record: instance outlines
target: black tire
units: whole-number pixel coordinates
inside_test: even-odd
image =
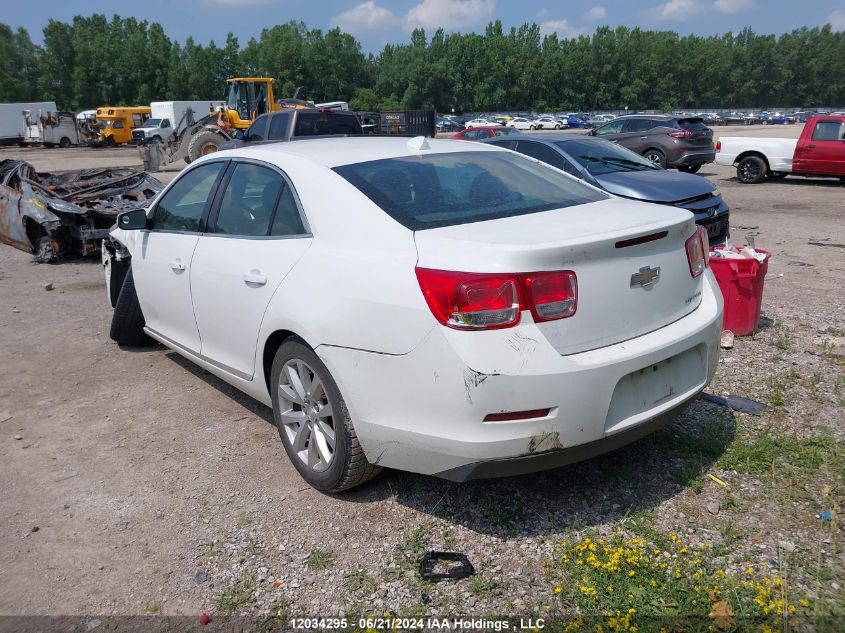
[[[203,130],[194,135],[191,139],[189,144],[188,155],[193,162],[202,156],[218,151],[219,147],[224,141],[223,136],[215,131],[207,130]]]
[[[46,148],[54,148],[56,144],[52,143],[46,143],[46,142],[42,145]]]
[[[138,346],[143,344],[147,341],[147,337],[143,330],[145,322],[135,289],[131,265],[125,275],[117,300],[113,314],[109,337],[120,345]]]
[[[18,147],[25,148],[29,145],[26,142],[20,141],[18,142],[17,143]]]
[[[154,135],[151,140],[152,142],[161,143],[162,141],[161,137],[158,135]]]
[[[71,140],[67,137],[62,137],[59,143],[59,147],[65,149],[70,147],[71,145]]]
[[[105,143],[106,146],[111,148],[116,147],[116,142],[113,136],[110,136],[106,138]]]
[[[329,493],[337,493],[364,483],[379,473],[381,468],[368,462],[359,443],[344,401],[335,382],[324,364],[305,342],[297,337],[290,337],[284,341],[276,352],[272,366],[270,387],[273,406],[274,419],[285,450],[291,462],[305,481],[318,490]],[[327,468],[320,473],[302,461],[290,442],[283,423],[279,394],[280,377],[285,364],[293,360],[304,361],[319,378],[325,389],[325,393],[335,413],[331,416],[335,437],[334,453]],[[312,433],[307,442],[315,441]]]
[[[666,170],[667,163],[665,154],[661,150],[654,148],[652,148],[645,151],[642,156],[654,164]]]
[[[677,169],[682,172],[689,173],[697,173],[701,168],[703,164],[696,164],[692,165],[679,165]]]
[[[757,156],[747,156],[740,161],[737,165],[737,179],[744,184],[755,184],[763,181],[769,168],[763,159]]]

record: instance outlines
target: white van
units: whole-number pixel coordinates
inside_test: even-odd
[[[147,120],[143,126],[133,130],[132,137],[134,142],[141,143],[154,141],[163,142],[180,129],[184,128],[188,120],[187,114],[190,109],[191,122],[196,121],[208,115],[214,106],[215,100],[204,100],[202,101],[176,101],[154,102],[150,103],[151,111],[151,118]]]

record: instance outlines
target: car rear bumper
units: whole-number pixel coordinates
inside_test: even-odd
[[[672,166],[701,164],[714,162],[716,155],[715,149],[714,149],[700,151],[694,150],[686,151],[679,156],[676,160],[670,163]]]
[[[507,340],[514,358],[503,359],[502,370],[480,373],[467,364],[438,325],[410,354],[389,355],[322,345],[316,349],[338,383],[366,456],[370,463],[457,480],[523,473],[562,465],[622,446],[663,425],[705,388],[715,372],[718,360],[718,341],[721,328],[722,299],[713,276],[707,271],[699,308],[672,324],[633,339],[587,352],[561,356],[529,319],[513,329],[461,334],[470,336],[490,334]],[[522,421],[483,422],[488,414],[549,409],[549,414]]]

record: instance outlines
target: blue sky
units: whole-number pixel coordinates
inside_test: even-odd
[[[439,26],[455,31],[482,31],[489,20],[500,19],[506,27],[531,22],[539,23],[544,32],[554,31],[566,37],[592,32],[598,25],[641,27],[707,35],[735,31],[748,26],[761,33],[782,33],[801,26],[817,26],[830,21],[835,30],[845,30],[845,0],[814,0],[810,3],[791,0],[586,0],[579,2],[555,2],[551,0],[358,0],[317,1],[313,0],[145,0],[135,3],[116,3],[105,0],[74,1],[70,0],[39,0],[36,4],[20,2],[8,3],[0,20],[15,27],[26,27],[35,41],[41,42],[41,30],[49,17],[68,21],[76,14],[115,13],[161,23],[170,37],[183,42],[189,35],[203,44],[213,39],[220,44],[230,30],[244,43],[252,36],[257,36],[262,28],[293,19],[304,21],[309,27],[327,29],[337,25],[357,37],[365,52],[378,52],[386,42],[407,42],[411,28],[420,26],[431,32]]]

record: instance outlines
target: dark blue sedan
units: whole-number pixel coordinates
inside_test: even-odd
[[[692,174],[662,169],[639,155],[612,142],[602,139],[577,135],[567,136],[536,133],[529,136],[512,136],[490,139],[485,142],[521,153],[549,164],[591,184],[621,197],[683,208],[694,214],[696,222],[707,229],[711,244],[722,244],[729,235],[729,208],[714,185],[704,177]]]

